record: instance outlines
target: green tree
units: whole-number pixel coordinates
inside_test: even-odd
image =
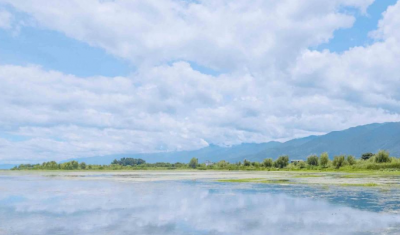
[[[345,156],[341,155],[342,156],[335,156],[332,163],[335,168],[338,169],[343,166],[345,165]]]
[[[348,156],[347,157],[347,162],[350,164],[348,165],[352,165],[356,164],[356,160],[354,156],[350,155]]]
[[[363,155],[362,153],[361,159],[363,160],[367,160],[374,156],[374,154],[372,153],[364,153]]]
[[[251,162],[245,159],[243,163],[244,166],[250,166],[251,164]]]
[[[73,161],[71,162],[72,168],[73,169],[75,170],[79,168],[79,163],[77,161]]]
[[[224,168],[228,166],[230,164],[224,160],[221,160],[221,161],[217,163],[217,166],[220,168]]]
[[[328,167],[327,166],[329,163],[329,158],[328,153],[324,152],[326,153],[322,153],[320,157],[320,166],[324,167]]]
[[[299,161],[301,162],[298,162],[297,166],[301,169],[305,168],[306,167],[306,163],[303,161]]]
[[[391,161],[389,154],[389,152],[382,150],[378,152],[375,156],[375,162],[378,163],[386,163]]]
[[[86,169],[87,166],[85,162],[81,162],[83,163],[80,163],[80,169]]]
[[[314,155],[312,155],[308,157],[307,160],[307,164],[313,166],[317,166],[319,165],[318,161],[319,162],[318,156]]]
[[[194,169],[197,168],[198,163],[198,159],[196,158],[192,158],[189,163],[189,167]]]
[[[263,164],[264,167],[268,167],[269,168],[273,166],[273,160],[270,158],[266,159],[264,159]]]
[[[274,166],[278,168],[282,168],[286,167],[289,163],[289,157],[287,156],[281,156],[274,162]]]

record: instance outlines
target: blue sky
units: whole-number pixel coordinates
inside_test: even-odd
[[[397,63],[399,56],[400,3],[395,0],[334,0],[323,3],[317,0],[293,1],[256,1],[250,5],[245,0],[226,1],[179,1],[175,0],[123,1],[73,0],[69,1],[17,0],[0,0],[0,163],[41,161],[53,158],[57,160],[110,154],[197,149],[212,144],[230,145],[251,142],[281,141],[376,122],[398,121],[400,117],[399,69]]]
[[[20,65],[37,64],[48,70],[56,70],[65,73],[84,77],[100,75],[103,76],[126,76],[135,68],[127,62],[109,54],[100,48],[92,47],[87,44],[67,37],[59,32],[28,27],[21,29],[17,34],[4,30],[0,30],[0,37],[2,42],[0,46],[0,52],[2,56],[0,59],[1,64],[11,64]]]
[[[366,14],[358,12],[353,9],[345,9],[342,11],[355,11],[356,20],[353,26],[347,29],[340,29],[335,32],[332,39],[328,43],[320,45],[316,49],[321,50],[327,49],[331,51],[338,52],[342,52],[347,50],[352,47],[369,45],[375,41],[369,36],[369,32],[377,29],[378,23],[382,17],[382,13],[385,12],[388,7],[395,4],[398,0],[384,0],[382,1],[374,1],[374,3],[368,7]]]
[[[86,43],[70,38],[59,32],[35,27],[25,27],[16,32],[12,32],[8,30],[0,30],[1,45],[0,43],[0,64],[13,64],[20,65],[37,64],[48,70],[56,70],[68,74],[72,74],[83,77],[92,76],[125,76],[136,70],[136,66],[123,59],[112,55],[102,49],[97,47],[91,46]],[[352,8],[345,8],[341,11],[348,12],[354,12],[356,20],[353,26],[347,29],[340,29],[335,32],[332,39],[327,43],[319,45],[316,49],[321,50],[327,49],[336,52],[342,52],[347,50],[352,47],[361,46],[374,42],[369,36],[369,32],[375,30],[383,12],[386,11],[387,7],[396,3],[396,0],[385,0],[383,1],[375,1],[372,5],[368,7],[366,14],[360,12],[356,9]],[[214,70],[194,63],[192,63],[195,69],[205,73],[213,74],[217,74]]]

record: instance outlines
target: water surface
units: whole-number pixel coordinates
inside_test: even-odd
[[[188,177],[183,173],[172,174],[120,173],[45,174],[0,174],[0,234],[153,234],[230,234],[262,234],[281,235],[294,234],[305,235],[338,234],[342,235],[351,234],[359,235],[366,234],[400,234],[400,221],[399,190],[375,188],[326,186],[301,184],[296,185],[236,183],[224,183],[216,182],[213,175]]]

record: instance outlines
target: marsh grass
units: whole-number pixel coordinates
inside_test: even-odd
[[[281,179],[277,180],[266,180],[260,181],[257,183],[270,184],[297,184],[297,182],[293,182],[289,180],[285,179]]]
[[[326,177],[326,175],[318,174],[299,174],[301,175],[297,175],[292,178],[319,178]]]
[[[255,182],[260,181],[265,179],[263,178],[246,178],[244,179],[226,179],[216,180],[219,182],[225,182],[240,183],[244,183]]]
[[[378,187],[379,185],[375,183],[366,183],[354,184],[346,183],[344,184],[338,184],[338,186],[351,187]]]
[[[226,179],[218,180],[216,181],[221,182],[240,183],[253,183],[272,184],[291,184],[296,182],[291,182],[290,180],[286,179],[269,179],[267,180],[263,178],[248,178],[246,179]]]

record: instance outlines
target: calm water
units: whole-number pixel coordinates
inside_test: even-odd
[[[0,234],[50,234],[161,234],[165,235],[188,234],[262,234],[281,235],[296,234],[300,235],[347,234],[400,234],[400,194],[398,190],[385,190],[366,188],[347,188],[314,186],[218,183],[211,180],[186,180],[143,182],[127,182],[103,179],[101,175],[93,175],[88,178],[83,177],[69,178],[26,175],[0,175]]]

